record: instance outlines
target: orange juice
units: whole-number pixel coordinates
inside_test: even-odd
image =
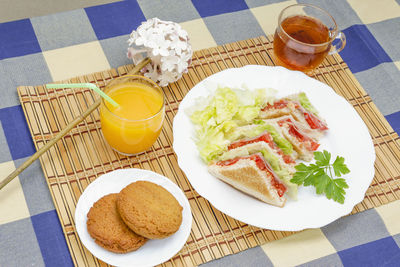
[[[112,148],[121,153],[130,155],[139,153],[149,149],[156,140],[161,131],[164,118],[164,100],[162,91],[155,83],[141,76],[125,76],[121,78],[121,83],[117,83],[106,89],[107,94],[121,106],[115,107],[107,102],[103,101],[100,110],[100,119],[103,134],[108,143]]]

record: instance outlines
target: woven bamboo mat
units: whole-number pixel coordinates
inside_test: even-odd
[[[167,101],[166,108],[166,118],[161,135],[152,148],[139,156],[129,157],[118,155],[110,149],[103,139],[100,128],[99,115],[97,110],[42,156],[40,160],[74,263],[79,266],[106,266],[83,247],[75,230],[74,219],[75,206],[83,190],[100,175],[115,169],[126,168],[139,168],[148,169],[165,175],[182,188],[190,202],[193,216],[193,227],[188,241],[179,253],[163,265],[168,266],[196,265],[250,248],[270,241],[279,239],[292,234],[292,232],[271,231],[250,226],[233,219],[217,210],[194,190],[177,164],[177,159],[172,148],[172,123],[180,102],[188,91],[197,83],[208,76],[227,68],[238,67],[249,64],[274,65],[271,40],[266,37],[261,37],[195,52],[192,65],[189,70],[179,81],[164,88]],[[376,174],[364,200],[353,209],[352,214],[396,200],[400,198],[400,145],[399,138],[357,81],[339,55],[329,56],[317,70],[313,73],[313,77],[331,86],[339,94],[345,97],[355,108],[367,125],[374,142],[377,158],[375,164]],[[40,148],[71,121],[95,101],[96,96],[89,90],[55,89],[45,90],[43,86],[26,86],[18,88],[20,99],[36,148]],[[124,66],[119,68],[71,79],[65,82],[92,82],[102,87],[110,80],[129,71],[133,66]]]

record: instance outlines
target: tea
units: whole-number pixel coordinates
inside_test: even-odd
[[[274,52],[279,62],[278,63],[290,69],[304,71],[308,71],[313,69],[321,63],[329,51],[331,46],[330,31],[322,22],[314,18],[302,15],[296,15],[288,17],[282,21],[280,27],[277,28],[274,38]]]

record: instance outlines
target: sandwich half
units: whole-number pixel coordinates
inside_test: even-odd
[[[295,120],[305,123],[303,125],[308,125],[310,129],[321,132],[322,133],[329,129],[325,120],[318,116],[318,112],[315,108],[311,103],[305,93],[303,92],[299,93],[290,95],[285,98],[286,100],[294,102],[296,105],[296,109],[291,113]]]
[[[284,116],[267,122],[269,123],[278,125],[280,130],[287,140],[293,145],[293,149],[298,153],[300,159],[307,161],[311,161],[313,158],[313,152],[317,150],[319,146],[319,144],[315,138],[308,133],[302,128],[302,124],[294,120],[292,116]]]
[[[252,154],[260,152],[265,160],[271,167],[275,173],[287,188],[287,192],[293,199],[297,199],[297,193],[298,185],[291,183],[290,180],[295,172],[295,168],[294,167],[296,163],[294,159],[289,155],[284,154],[277,144],[274,142],[273,138],[269,132],[267,131],[255,137],[242,139],[232,143],[228,146],[228,150],[219,157],[219,160],[224,160],[251,155]]]
[[[267,104],[261,111],[259,115],[260,119],[272,119],[284,116],[291,115],[293,119],[303,124],[308,130],[313,137],[318,140],[322,137],[325,131],[328,130],[327,123],[321,118],[317,115],[318,113],[316,109],[312,105],[308,99],[305,93],[301,92],[303,93],[294,94],[282,99],[277,100],[272,104]]]
[[[260,152],[246,156],[238,157],[231,159],[218,161],[211,164],[208,167],[209,172],[216,177],[239,190],[264,202],[279,207],[283,207],[286,201],[286,199],[284,195],[287,189],[283,182],[279,178],[268,163],[264,158]]]
[[[269,146],[280,154],[281,152],[283,153],[282,158],[286,161],[294,162],[298,157],[297,153],[293,148],[292,144],[283,136],[282,132],[278,128],[280,127],[274,122],[270,123],[270,122],[262,120],[256,120],[251,124],[239,127],[237,127],[234,131],[230,133],[229,140],[236,140],[228,146],[228,150],[241,146],[241,145],[255,142],[264,141],[269,144]],[[263,135],[267,132],[270,135],[268,136]],[[271,143],[271,136],[273,141]]]
[[[253,153],[258,152],[264,149],[269,151],[274,154],[279,155],[280,162],[284,165],[289,165],[293,166],[296,163],[294,158],[290,155],[284,154],[281,148],[274,142],[273,138],[269,132],[267,130],[261,134],[255,137],[251,138],[247,138],[235,141],[228,146],[228,151],[233,151],[240,147],[247,146],[249,151],[249,153]]]

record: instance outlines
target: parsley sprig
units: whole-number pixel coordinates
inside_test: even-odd
[[[311,164],[308,166],[303,163],[301,163],[295,166],[296,172],[290,181],[295,184],[307,186],[315,186],[317,194],[325,194],[328,199],[331,199],[342,204],[344,203],[345,195],[346,193],[344,189],[349,187],[345,180],[341,176],[350,172],[344,162],[344,157],[337,156],[333,164],[330,164],[331,157],[331,153],[325,150],[322,152],[314,152],[315,164]],[[335,176],[331,175],[334,173]]]

